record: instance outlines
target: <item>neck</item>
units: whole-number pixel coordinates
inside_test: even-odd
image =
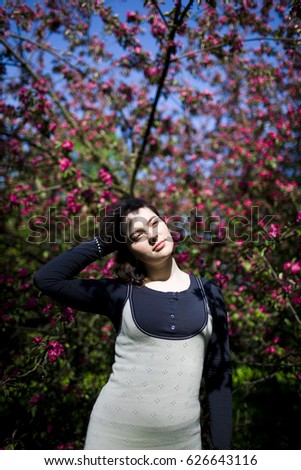
[[[164,261],[161,265],[152,266],[148,265],[146,266],[147,276],[147,282],[160,281],[166,281],[172,278],[176,278],[181,272],[174,258],[170,257],[169,259]]]

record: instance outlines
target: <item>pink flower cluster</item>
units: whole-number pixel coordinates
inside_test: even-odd
[[[100,338],[104,341],[107,341],[110,337],[110,335],[112,331],[112,325],[106,325],[102,327],[102,333],[103,331],[102,338]]]
[[[69,307],[64,307],[62,311],[62,320],[66,322],[66,323],[70,323],[74,320],[74,316],[73,309]]]
[[[80,212],[81,208],[82,208],[82,204],[76,200],[79,190],[80,189],[76,188],[71,191],[72,192],[67,194],[67,210],[72,213],[76,213]]]
[[[59,162],[60,168],[60,170],[63,172],[65,172],[67,168],[68,168],[73,165],[72,164],[72,163],[68,158],[64,157],[62,159],[61,158]]]
[[[42,397],[43,399],[43,395],[39,393],[38,393],[34,395],[29,399],[29,403],[33,405],[37,404],[41,399]]]
[[[104,181],[107,186],[111,186],[112,184],[112,177],[110,173],[106,170],[104,169],[100,169],[98,173],[98,176]]]
[[[273,345],[271,345],[265,348],[265,353],[268,354],[277,354],[277,348]],[[273,342],[275,345],[279,343],[280,338],[278,336],[273,339]]]
[[[63,149],[68,152],[73,150],[74,146],[74,144],[69,140],[65,140],[62,144],[62,149]]]
[[[167,27],[164,22],[160,19],[159,15],[154,15],[153,22],[152,20],[151,30],[154,37],[159,38],[164,38],[164,36],[167,30]]]
[[[51,364],[57,360],[60,357],[64,355],[64,348],[62,344],[60,342],[56,341],[50,341],[47,346],[48,352],[48,359],[50,364]]]
[[[110,277],[112,277],[112,270],[115,264],[115,262],[114,258],[111,258],[102,269],[101,271],[103,276]]]
[[[146,77],[156,77],[160,76],[161,72],[161,70],[160,68],[155,66],[152,66],[148,68],[144,71]]]
[[[274,238],[275,238],[279,237],[281,233],[279,224],[271,224],[269,232],[269,235],[273,237]]]
[[[126,18],[128,22],[134,22],[138,20],[139,20],[139,14],[135,11],[128,11],[126,14]]]
[[[36,336],[31,343],[36,344],[41,346],[37,349],[43,349],[47,350],[47,354],[49,363],[53,364],[58,358],[63,356],[65,351],[63,345],[58,341],[49,341],[47,344],[46,342],[43,338]]]
[[[55,448],[58,450],[72,450],[74,449],[74,445],[73,444],[68,442],[69,443],[64,444],[60,444]]]
[[[301,269],[301,260],[297,260],[299,261],[292,262],[288,262],[284,263],[283,268],[286,271],[291,270],[289,271],[293,274],[299,274]]]
[[[38,202],[37,195],[32,192],[33,190],[31,186],[27,184],[19,184],[14,187],[14,192],[8,195],[8,199],[12,205],[21,207],[21,215],[26,216],[33,209]],[[10,209],[7,205],[5,209]]]

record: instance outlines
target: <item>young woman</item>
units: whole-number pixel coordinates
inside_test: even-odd
[[[88,242],[82,243],[60,255],[41,268],[34,276],[35,284],[42,292],[67,305],[83,311],[106,315],[113,323],[116,330],[115,359],[108,382],[102,389],[91,413],[84,449],[202,449],[199,394],[202,377],[205,383],[209,407],[212,449],[230,449],[231,435],[231,374],[227,327],[227,315],[222,293],[215,284],[204,278],[195,277],[181,270],[173,257],[174,242],[168,227],[155,208],[142,199],[129,199],[116,204],[101,221],[99,236]],[[117,251],[116,260],[118,277],[114,279],[84,280],[75,277],[89,264],[113,251]]]

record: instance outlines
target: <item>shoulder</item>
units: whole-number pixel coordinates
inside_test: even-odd
[[[204,289],[209,293],[212,295],[219,293],[222,295],[222,290],[218,285],[217,283],[212,280],[205,277],[202,277],[200,278],[204,286]]]

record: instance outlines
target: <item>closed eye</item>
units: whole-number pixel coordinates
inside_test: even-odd
[[[150,225],[150,227],[153,227],[158,225],[160,220],[159,218],[155,219],[154,219]]]
[[[134,242],[140,239],[141,237],[144,233],[144,231],[140,231],[142,232],[135,232],[135,234],[133,234],[130,238],[132,242]]]
[[[136,230],[129,238],[132,243],[133,243],[140,240],[145,233],[145,230],[141,229],[140,230]],[[163,220],[158,217],[153,217],[149,222],[149,227],[153,228],[154,227],[158,226],[159,222]]]

